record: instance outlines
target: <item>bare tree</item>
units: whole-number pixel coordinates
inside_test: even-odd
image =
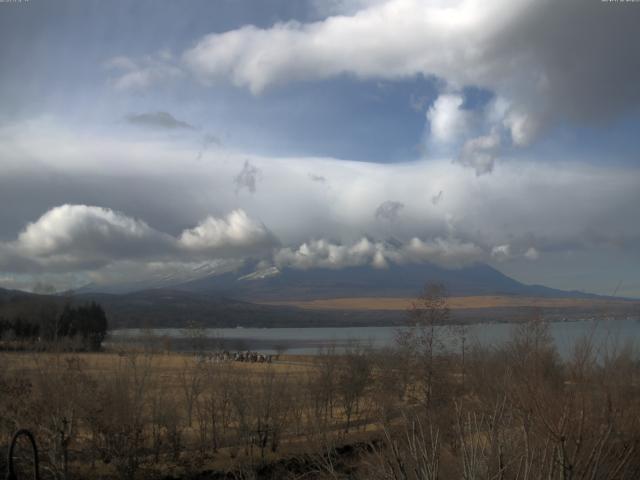
[[[191,359],[184,359],[183,363],[183,367],[180,372],[179,379],[181,389],[184,397],[187,416],[187,424],[190,428],[192,425],[193,413],[194,406],[198,398],[203,390],[204,372],[202,365],[198,362],[194,363]]]
[[[435,480],[440,478],[441,445],[442,441],[437,427],[431,424],[425,429],[421,421],[417,417],[410,418],[404,417],[402,425],[396,432],[387,427],[383,427],[384,443],[374,446],[369,468],[365,470],[368,478],[376,480],[380,479],[391,480]]]
[[[337,385],[338,359],[334,346],[331,346],[324,350],[320,350],[317,355],[315,364],[318,368],[307,377],[308,383],[307,387],[310,392],[313,399],[314,409],[314,416],[318,419],[322,420],[323,425],[327,425],[333,417],[333,412],[336,395]]]
[[[186,333],[189,339],[190,345],[196,355],[200,355],[204,352],[206,344],[206,331],[200,323],[193,321],[188,321],[186,328]]]
[[[107,462],[113,462],[120,477],[126,479],[134,479],[143,461],[145,448],[145,426],[149,423],[146,408],[152,371],[152,357],[148,355],[139,358],[135,355],[129,355],[122,358],[112,371],[103,377],[99,385],[99,391],[96,399],[100,402],[92,416],[95,422],[94,429],[98,436],[98,447],[102,458]]]
[[[397,332],[396,342],[416,363],[415,367],[416,371],[421,372],[418,382],[423,386],[422,398],[426,405],[430,406],[433,400],[434,386],[438,373],[436,367],[436,354],[444,349],[443,336],[437,328],[447,324],[450,318],[446,289],[441,284],[427,283],[422,293],[413,303],[408,312],[408,327]]]
[[[343,360],[339,366],[338,377],[338,388],[345,418],[345,434],[349,431],[354,414],[358,413],[361,402],[365,394],[366,389],[371,381],[371,363],[366,351],[355,345],[348,348],[343,356]]]

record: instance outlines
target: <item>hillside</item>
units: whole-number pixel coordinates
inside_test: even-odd
[[[96,301],[104,307],[110,320],[111,328],[144,327],[184,327],[193,322],[202,326],[226,328],[243,327],[299,327],[391,324],[401,322],[404,318],[404,312],[338,311],[330,309],[322,309],[310,311],[294,306],[261,305],[233,299],[224,296],[165,289],[154,289],[120,295],[110,294],[80,294],[75,297],[76,302]]]
[[[11,318],[17,316],[50,319],[68,301],[78,304],[95,301],[105,308],[111,328],[184,327],[192,323],[208,327],[232,328],[237,327],[321,327],[389,325],[398,325],[406,321],[406,310],[413,297],[376,297],[341,298],[313,300],[279,300],[254,303],[230,298],[220,294],[168,289],[153,289],[124,294],[82,293],[71,296],[48,296],[0,289],[0,317]],[[590,318],[596,316],[620,316],[637,315],[640,310],[640,302],[600,298],[530,297],[520,296],[451,296],[450,301],[454,322],[516,321],[530,318],[537,307],[542,308],[545,316],[552,319]]]
[[[512,295],[535,297],[576,298],[592,298],[597,296],[578,292],[569,292],[536,285],[526,285],[503,274],[489,265],[479,264],[456,269],[449,269],[426,263],[421,264],[393,265],[385,269],[378,269],[367,266],[349,267],[338,270],[330,269],[309,269],[305,270],[286,268],[280,270],[273,268],[262,271],[254,271],[250,265],[241,270],[220,275],[211,275],[192,281],[176,285],[172,288],[185,291],[203,293],[221,293],[231,297],[254,301],[308,300],[361,297],[415,297],[426,282],[442,282],[451,296]]]

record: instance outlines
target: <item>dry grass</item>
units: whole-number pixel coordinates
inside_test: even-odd
[[[0,411],[4,412],[0,440],[0,446],[16,428],[28,428],[34,432],[43,451],[47,452],[45,463],[53,478],[63,478],[62,471],[67,468],[74,472],[74,478],[161,478],[168,475],[188,478],[192,470],[236,470],[298,456],[317,449],[321,452],[333,445],[333,438],[351,442],[363,441],[378,428],[362,398],[348,420],[341,406],[335,378],[329,378],[333,406],[323,421],[315,413],[315,392],[324,387],[315,383],[322,366],[318,357],[281,355],[274,363],[200,362],[190,354],[130,351],[96,353],[0,352],[0,389],[7,387],[7,395],[0,396]],[[67,448],[57,442],[59,425],[72,426],[64,435]],[[212,438],[212,412],[209,408],[216,409],[217,439]],[[66,450],[71,460],[65,467],[58,454]],[[334,355],[323,360],[334,365],[345,361]],[[157,432],[159,454],[153,459]],[[173,432],[177,432],[177,444],[173,444]],[[340,375],[338,366],[334,373]]]
[[[613,306],[635,306],[640,307],[640,301],[597,299],[557,298],[526,297],[518,296],[461,296],[459,297],[449,297],[448,302],[449,309],[474,309],[534,307],[545,308],[605,308]],[[306,309],[315,310],[379,310],[398,311],[407,310],[415,299],[411,298],[387,297],[354,297],[350,298],[340,298],[297,301],[262,302],[265,304],[294,306]]]
[[[563,363],[554,348],[546,324],[537,320],[521,325],[505,347],[494,349],[470,348],[463,357],[453,352],[434,356],[428,327],[390,351],[348,350],[339,355],[329,351],[313,357],[286,356],[274,364],[199,363],[193,355],[160,352],[52,353],[0,353],[0,444],[18,427],[27,427],[36,434],[50,478],[140,479],[145,478],[210,478],[197,475],[207,470],[233,471],[231,478],[401,480],[492,478],[510,480],[601,478],[627,480],[640,478],[640,410],[640,359],[632,348],[611,349],[596,362],[595,345],[581,344],[571,359]],[[347,461],[337,445],[365,446]],[[264,466],[285,469],[266,476],[255,473]]]
[[[82,369],[86,374],[98,378],[112,371],[128,356],[132,355],[130,352],[126,354],[112,352],[94,353],[65,353],[61,354],[44,352],[3,352],[1,356],[3,369],[6,373],[20,373],[26,376],[31,372],[41,368],[43,364],[62,361],[79,362]],[[229,371],[241,376],[254,375],[259,375],[269,369],[277,374],[301,374],[306,373],[313,368],[313,357],[283,355],[280,360],[269,365],[260,363],[226,362],[226,366]],[[174,380],[187,368],[195,368],[198,363],[193,354],[172,353],[165,354],[156,354],[151,356],[150,371],[151,375],[158,375],[165,381],[169,383],[162,387],[170,387]]]

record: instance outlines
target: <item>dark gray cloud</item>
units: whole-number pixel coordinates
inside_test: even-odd
[[[196,128],[185,121],[179,120],[169,113],[164,111],[156,111],[158,112],[153,112],[137,114],[130,114],[125,117],[128,123],[139,126],[151,127],[152,128],[175,129],[184,129],[193,130]]]
[[[377,220],[396,221],[400,213],[400,212],[405,206],[402,202],[387,200],[379,205],[376,209],[374,215]]]
[[[537,78],[545,98],[534,96],[528,98],[529,107],[533,108],[541,102],[555,115],[560,113],[573,119],[601,122],[614,114],[636,108],[640,105],[640,90],[634,86],[640,84],[640,59],[638,55],[640,8],[634,3],[571,0],[560,3],[546,0],[537,2],[518,17],[517,21],[506,25],[490,46],[496,55],[507,54],[514,59],[519,53],[528,64],[527,71],[538,69]],[[514,82],[519,77],[514,75]]]
[[[201,160],[204,154],[208,148],[212,145],[218,146],[222,146],[222,142],[220,138],[216,135],[210,133],[206,133],[208,134],[203,135],[201,143],[201,148],[196,158],[197,160]]]
[[[312,181],[320,183],[324,183],[328,180],[324,176],[312,173],[309,173],[309,177]]]
[[[236,187],[236,193],[245,188],[251,193],[255,193],[256,189],[257,183],[261,175],[261,170],[252,164],[249,160],[245,160],[242,170],[234,177],[234,183]]]
[[[496,131],[491,134],[470,139],[465,142],[460,152],[456,162],[464,166],[473,168],[478,176],[492,172],[500,151],[501,141],[499,134]]]

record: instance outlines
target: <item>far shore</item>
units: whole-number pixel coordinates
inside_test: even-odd
[[[640,300],[613,299],[603,298],[554,298],[493,295],[495,296],[463,296],[449,297],[447,302],[450,309],[455,310],[492,308],[520,308],[524,307],[543,308],[593,308],[604,309],[612,307],[640,307]],[[351,297],[308,300],[291,300],[255,302],[266,305],[293,306],[300,308],[312,310],[363,310],[386,311],[397,311],[410,309],[416,298],[392,297]]]

